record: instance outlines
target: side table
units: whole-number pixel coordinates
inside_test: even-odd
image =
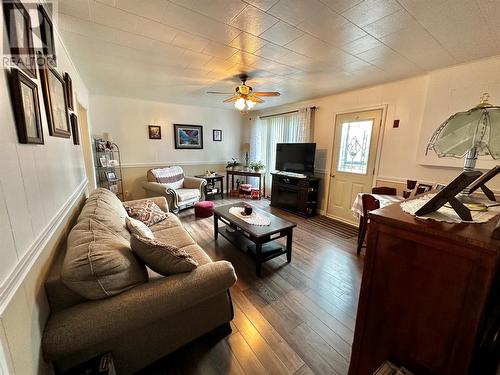
[[[223,191],[224,181],[223,183],[224,176],[219,174],[216,174],[213,176],[197,175],[194,177],[204,179],[208,182],[204,187],[205,200],[210,198],[208,197],[214,197],[219,194],[223,200],[224,196],[223,195]]]

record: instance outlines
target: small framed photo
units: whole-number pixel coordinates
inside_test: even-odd
[[[42,44],[42,48],[43,54],[47,59],[50,66],[57,67],[56,58],[55,47],[53,25],[52,21],[44,6],[40,4],[38,7],[39,25],[39,29],[40,37]],[[45,5],[51,10],[53,9],[49,3]]]
[[[108,181],[113,181],[117,180],[117,179],[116,175],[114,171],[108,171],[110,172],[106,172],[106,177]]]
[[[115,194],[118,194],[119,191],[118,186],[117,184],[114,184],[109,186],[109,190]]]
[[[66,100],[68,109],[72,110],[73,111],[74,110],[73,93],[72,81],[70,76],[67,72],[64,75],[64,83]]]
[[[11,71],[11,83],[13,101],[12,102],[15,116],[18,138],[19,142],[25,144],[44,144],[39,103],[38,90],[37,85],[27,76],[17,69],[13,68]]]
[[[74,145],[80,145],[79,133],[78,122],[76,114],[72,113],[71,113],[70,117],[71,129],[73,140]]]
[[[149,135],[149,139],[161,140],[161,126],[159,126],[149,125],[148,128]]]
[[[199,125],[192,125],[174,124],[174,131],[175,149],[203,149],[203,127]]]
[[[106,150],[106,141],[98,139],[99,140],[95,140],[96,146],[98,152],[105,152]]]
[[[108,167],[110,166],[108,158],[105,156],[103,156],[99,158],[99,160],[101,167]]]
[[[222,130],[217,129],[213,129],[213,141],[220,142],[221,142],[223,138],[223,134]]]

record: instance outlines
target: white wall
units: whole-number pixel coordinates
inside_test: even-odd
[[[14,118],[8,87],[9,69],[3,69],[0,76],[0,236],[2,243],[0,247],[0,339],[4,352],[0,357],[5,357],[9,369],[2,368],[5,373],[29,374],[42,373],[49,369],[40,358],[40,337],[48,312],[47,306],[43,292],[37,300],[33,299],[43,287],[40,273],[40,259],[45,259],[49,250],[45,247],[61,224],[61,220],[72,207],[76,199],[75,194],[80,192],[86,181],[81,147],[73,145],[72,139],[58,138],[49,135],[40,83],[37,78],[38,91],[45,145],[23,145],[18,143]],[[88,95],[86,87],[80,78],[56,33],[56,43],[59,73],[68,72],[72,78],[74,91],[82,105],[87,106]],[[6,45],[4,25],[2,21],[1,35],[3,43],[0,48]],[[0,50],[2,56],[6,51]]]
[[[241,143],[240,134],[241,127],[240,114],[233,109],[219,109],[157,102],[126,98],[91,95],[90,99],[92,131],[94,136],[101,136],[103,132],[111,132],[114,141],[120,148],[122,156],[122,164],[126,165],[135,164],[150,164],[183,162],[196,163],[217,162],[226,161],[232,157],[239,155]],[[183,124],[202,125],[204,137],[204,148],[200,150],[175,150],[174,145],[173,123]],[[162,132],[162,140],[150,140],[148,136],[148,125],[160,125]],[[212,142],[212,129],[223,129],[223,142]]]
[[[316,167],[319,173],[326,176],[330,169],[335,118],[337,113],[350,112],[375,107],[387,106],[387,115],[382,134],[382,146],[380,156],[380,162],[376,178],[381,181],[404,182],[407,178],[416,179],[423,182],[432,182],[447,183],[457,175],[463,163],[463,159],[439,159],[432,155],[425,157],[425,145],[431,134],[447,117],[458,111],[467,110],[479,103],[479,98],[484,91],[490,92],[493,104],[500,104],[500,57],[495,57],[432,72],[426,75],[381,85],[264,110],[260,112],[252,113],[252,116],[272,114],[307,106],[319,106],[315,118],[313,141],[317,143],[318,150]],[[496,190],[500,189],[500,177],[489,183]],[[482,168],[490,168],[495,162],[490,161],[477,164]],[[394,119],[400,119],[399,128],[392,128]],[[248,139],[248,128],[243,131],[243,138]],[[327,186],[323,186],[323,196],[325,198]],[[325,199],[323,199],[322,208],[325,208]]]
[[[127,98],[91,95],[90,99],[92,131],[94,137],[101,137],[103,132],[108,132],[112,134],[113,140],[120,148],[122,160],[124,187],[126,200],[142,198],[145,194],[142,188],[142,182],[146,177],[147,170],[153,167],[173,165],[177,164],[183,166],[186,175],[203,174],[207,169],[219,171],[223,171],[226,162],[233,157],[240,158],[241,136],[241,115],[234,109],[217,109],[205,107],[156,102]],[[204,138],[203,149],[193,150],[175,149],[173,123],[183,124],[202,125]],[[148,125],[161,125],[162,140],[150,140],[148,134]],[[214,142],[212,136],[212,129],[221,129],[223,133],[223,142]]]

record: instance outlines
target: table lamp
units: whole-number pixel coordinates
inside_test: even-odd
[[[244,143],[243,145],[242,143],[241,150],[244,154],[245,152],[245,166],[248,167],[249,163],[249,158],[250,144],[248,143]]]
[[[483,93],[480,104],[465,112],[459,112],[453,115],[440,125],[431,138],[427,146],[426,153],[430,150],[434,150],[439,157],[452,157],[461,158],[465,157],[464,171],[474,171],[478,156],[489,155],[494,159],[500,159],[500,107],[488,104],[489,94]]]

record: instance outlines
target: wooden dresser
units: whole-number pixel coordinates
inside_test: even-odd
[[[491,293],[498,269],[500,252],[500,241],[491,239],[491,234],[497,222],[496,218],[485,224],[452,224],[417,219],[403,212],[398,203],[370,213],[367,249],[355,330],[349,375],[371,375],[386,359],[419,375],[453,375],[470,374],[471,363],[478,347],[478,342],[484,331],[484,317],[489,318],[494,293],[498,299],[498,291]]]

